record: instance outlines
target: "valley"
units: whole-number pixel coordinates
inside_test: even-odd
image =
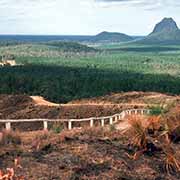
[[[80,36],[20,35],[0,35],[0,93],[0,180],[78,180],[92,180],[96,179],[111,180],[180,180],[180,153],[179,149],[180,129],[180,31],[175,21],[171,18],[165,18],[155,26],[153,32],[146,36],[133,36],[122,33],[104,31],[96,35]]]

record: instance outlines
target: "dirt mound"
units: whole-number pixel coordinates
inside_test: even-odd
[[[31,96],[31,97],[36,105],[45,106],[59,106],[59,104],[53,103],[46,100],[42,97],[40,96]]]

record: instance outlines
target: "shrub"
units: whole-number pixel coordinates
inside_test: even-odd
[[[179,172],[180,170],[180,161],[176,158],[175,154],[171,153],[166,153],[165,164],[165,169],[167,172],[169,174],[173,172]]]
[[[111,125],[110,126],[110,131],[115,131],[116,129],[115,125],[113,124]]]
[[[62,131],[64,128],[65,127],[61,124],[57,122],[55,122],[52,127],[52,131],[55,133],[59,134],[61,131],[62,133]]]
[[[132,137],[132,142],[133,146],[135,146],[141,149],[142,149],[146,148],[147,144],[147,131],[145,126],[143,125],[142,120],[139,116],[132,116],[134,117],[130,117],[128,120],[128,121],[131,126],[131,128],[132,134],[131,134],[133,138]]]
[[[167,125],[168,132],[170,139],[174,142],[179,142],[180,138],[180,106],[178,106],[176,107],[171,109],[168,114],[167,113],[165,117],[166,123],[166,127]]]
[[[159,131],[162,126],[161,121],[162,120],[160,115],[158,116],[152,115],[154,116],[150,116],[147,120],[147,125],[148,133],[153,134],[155,134],[155,132]]]
[[[150,115],[159,116],[157,115],[162,115],[165,111],[165,109],[161,106],[153,106],[151,107],[150,108]]]
[[[21,139],[19,133],[20,132],[14,131],[5,131],[5,129],[2,133],[2,136],[0,144],[2,145],[6,145],[13,144],[17,145],[21,144]]]

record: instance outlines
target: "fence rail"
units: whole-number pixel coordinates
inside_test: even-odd
[[[142,115],[147,114],[151,111],[148,109],[126,109],[128,110],[123,110],[121,113],[110,116],[100,117],[95,117],[80,119],[12,119],[0,120],[0,123],[4,123],[5,125],[6,130],[11,130],[11,124],[14,123],[34,122],[43,122],[44,131],[48,129],[48,122],[67,122],[68,124],[68,128],[70,131],[73,127],[73,122],[90,122],[90,127],[93,127],[94,125],[94,121],[97,120],[101,122],[101,126],[104,126],[105,124],[105,120],[109,120],[109,124],[111,125],[115,123],[119,120],[123,120],[127,115],[139,114]]]

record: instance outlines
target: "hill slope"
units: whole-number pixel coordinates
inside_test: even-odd
[[[156,25],[152,33],[150,33],[147,37],[137,42],[141,43],[146,44],[180,44],[180,30],[179,30],[177,25],[175,21],[171,18],[164,18],[162,21],[157,24]]]
[[[92,42],[126,42],[134,40],[134,38],[125,34],[121,33],[113,32],[108,32],[104,31],[93,37],[91,39]]]

